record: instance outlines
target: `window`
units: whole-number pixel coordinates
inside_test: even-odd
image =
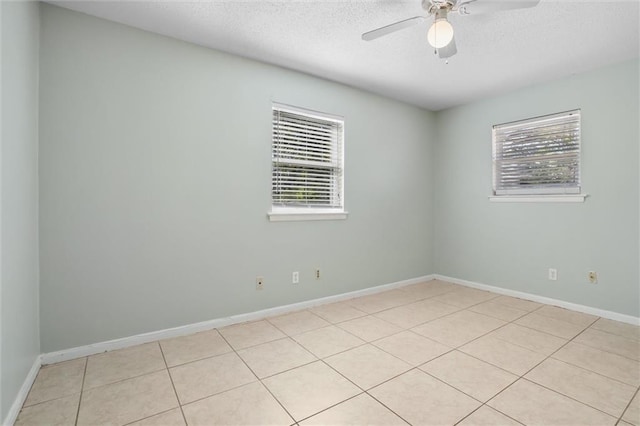
[[[557,195],[580,194],[580,109],[561,113],[493,126],[493,195],[500,196]]]
[[[271,220],[345,219],[346,215],[343,209],[343,140],[344,122],[342,118],[274,103],[272,126],[272,209],[269,215]]]

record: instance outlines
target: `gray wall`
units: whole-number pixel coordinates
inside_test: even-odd
[[[638,316],[638,61],[626,63],[435,114],[310,76],[247,60],[47,5],[42,5],[42,42],[40,60],[40,200],[41,314],[42,350],[47,352],[340,293],[437,272],[442,274]],[[265,215],[270,206],[270,109],[272,100],[344,116],[346,121],[346,207],[350,214],[346,221],[270,223]],[[583,187],[590,196],[583,204],[501,204],[488,202],[491,189],[491,124],[576,108],[583,109]],[[586,284],[588,270],[598,271],[600,283]],[[558,282],[546,281],[548,267],[558,268]],[[255,276],[266,277],[265,291],[255,291]],[[301,284],[291,285],[291,271],[301,272]],[[316,266],[322,269],[321,281],[311,277]]]
[[[638,60],[629,62],[444,111],[437,114],[438,136],[434,151],[435,182],[434,267],[441,274],[636,316],[640,316],[639,273],[638,269],[639,251],[639,79]],[[576,108],[582,108],[582,190],[590,195],[584,203],[521,203],[491,203],[488,199],[492,188],[491,125]],[[547,271],[551,266],[558,269],[558,281],[547,281]],[[588,284],[588,270],[598,271],[599,284]]]
[[[435,114],[314,77],[240,58],[43,4],[42,21],[40,132],[41,327],[43,352],[47,352],[320,297],[434,273],[431,262],[432,181],[430,163]],[[345,197],[349,218],[342,221],[269,223],[266,214],[270,208],[271,102],[275,101],[345,116]],[[255,291],[255,276],[265,276],[265,290]],[[301,284],[291,285],[291,271],[300,271]],[[316,281],[311,277],[316,266],[322,269],[322,280]]]
[[[38,314],[38,191],[37,164],[38,130],[38,64],[39,12],[37,3],[17,2],[0,2],[2,41],[2,76],[1,80],[2,102],[1,176],[0,291],[1,295],[0,312],[0,376],[1,380],[0,421],[4,420],[16,396],[36,358],[40,354]]]

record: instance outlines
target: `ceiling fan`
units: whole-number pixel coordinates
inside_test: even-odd
[[[541,0],[503,0],[499,1],[493,0],[422,0],[422,7],[426,12],[426,16],[415,16],[362,34],[362,40],[370,41],[420,23],[433,16],[433,23],[429,29],[427,35],[428,42],[437,52],[440,58],[448,58],[457,53],[454,37],[454,30],[446,16],[451,12],[456,12],[462,15],[477,15],[515,9],[534,7]]]

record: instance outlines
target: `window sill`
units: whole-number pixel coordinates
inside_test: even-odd
[[[268,217],[271,222],[288,221],[308,221],[331,220],[346,220],[349,212],[341,211],[309,211],[293,212],[289,211],[285,212],[267,212]]]
[[[579,203],[584,202],[588,194],[569,194],[565,195],[512,195],[490,196],[488,197],[490,202],[505,202],[509,203],[520,202],[538,203],[545,202],[570,203]]]

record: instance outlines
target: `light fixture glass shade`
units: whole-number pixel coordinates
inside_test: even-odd
[[[436,19],[433,25],[429,28],[427,36],[429,44],[433,47],[437,49],[447,46],[453,38],[454,34],[452,25],[444,18]]]

